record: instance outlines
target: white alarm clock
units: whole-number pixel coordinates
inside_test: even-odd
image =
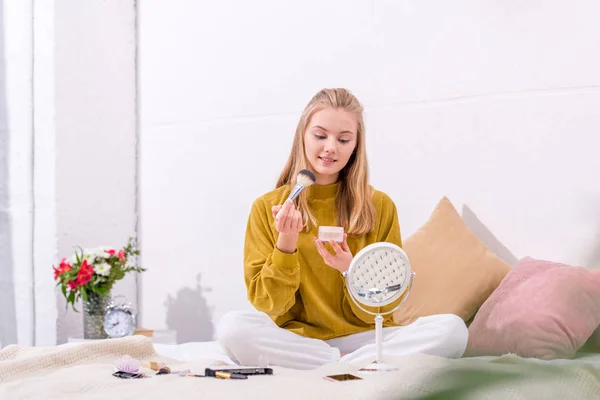
[[[127,302],[125,296],[115,296],[106,308],[107,311],[104,318],[103,326],[105,331],[110,338],[118,338],[133,335],[136,329],[136,319],[135,315],[131,310],[131,303]],[[115,300],[120,297],[124,298],[126,302],[119,303]]]

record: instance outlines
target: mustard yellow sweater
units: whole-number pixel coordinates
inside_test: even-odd
[[[252,207],[247,225],[244,255],[244,272],[249,300],[256,309],[269,315],[277,325],[301,335],[324,340],[373,329],[374,325],[374,316],[363,311],[355,304],[347,290],[344,277],[336,270],[326,265],[314,245],[313,238],[318,236],[318,227],[314,227],[310,233],[300,232],[296,252],[292,254],[282,253],[276,246],[278,235],[271,209],[275,205],[283,204],[292,189],[288,186],[283,186],[256,199]],[[389,242],[402,246],[397,211],[394,202],[382,191],[374,191],[373,202],[377,212],[376,226],[371,233],[358,237],[348,237],[348,245],[353,255],[373,242]],[[320,226],[336,226],[336,213],[335,200],[338,183],[324,186],[313,185],[306,189],[311,209]],[[384,317],[384,326],[394,326],[391,313]],[[393,308],[392,304],[381,308],[387,310]]]

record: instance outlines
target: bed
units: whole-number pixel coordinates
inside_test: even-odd
[[[600,399],[600,351],[581,350],[595,328],[600,326],[600,275],[583,269],[525,258],[513,269],[493,254],[471,233],[449,201],[445,197],[419,232],[405,240],[404,246],[420,279],[416,281],[396,323],[408,323],[418,316],[452,313],[469,322],[470,350],[474,356],[453,360],[421,354],[385,358],[386,362],[398,366],[396,371],[375,375],[359,374],[360,366],[341,363],[329,364],[315,370],[305,371],[275,367],[273,376],[253,376],[246,380],[225,380],[212,378],[182,377],[176,374],[156,375],[155,371],[145,369],[148,379],[120,379],[113,376],[116,361],[126,354],[139,360],[164,362],[173,370],[189,370],[201,374],[207,366],[234,364],[216,342],[187,343],[174,345],[156,344],[144,336],[65,344],[60,346],[27,348],[12,345],[0,350],[0,399],[162,399],[166,398],[185,399],[421,399],[447,398],[456,399]],[[549,357],[552,361],[520,357],[507,350],[520,348],[548,355],[563,351],[568,357]],[[343,373],[357,374],[364,379],[344,382],[326,381],[324,376]],[[496,356],[480,356],[483,354],[503,354]],[[596,343],[600,346],[600,331]]]
[[[581,353],[572,359],[548,361],[525,359],[509,354],[498,357],[469,357],[453,360],[419,354],[386,359],[398,367],[397,371],[376,375],[365,375],[358,372],[360,366],[345,364],[330,364],[314,370],[304,371],[273,367],[274,376],[253,376],[246,380],[224,380],[212,378],[181,377],[175,374],[159,375],[149,369],[144,369],[149,379],[120,379],[112,376],[116,360],[126,354],[140,360],[164,362],[173,370],[189,370],[202,373],[206,366],[230,364],[230,360],[216,342],[190,343],[176,345],[154,344],[144,335],[84,343],[74,343],[44,348],[8,346],[0,351],[0,399],[68,399],[75,398],[98,399],[162,399],[166,398],[189,399],[211,398],[252,399],[427,399],[443,389],[453,394],[452,398],[501,399],[591,399],[600,398],[600,353]],[[477,372],[481,376],[499,376],[507,374],[513,378],[476,390],[468,395],[463,388],[456,389],[457,377],[464,377],[466,369]],[[340,373],[355,373],[363,380],[343,382],[326,381],[323,376]],[[477,383],[471,382],[466,387],[474,390]]]

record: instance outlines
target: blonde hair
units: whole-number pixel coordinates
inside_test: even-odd
[[[369,183],[368,174],[368,166],[364,134],[363,107],[354,95],[349,90],[336,88],[337,89],[324,89],[318,92],[309,102],[302,113],[296,130],[290,155],[286,164],[276,184],[276,188],[286,185],[295,185],[298,173],[303,169],[308,169],[309,163],[306,157],[304,145],[304,135],[312,117],[316,112],[326,108],[342,109],[355,115],[357,122],[357,140],[356,147],[347,164],[340,172],[338,193],[336,198],[338,223],[350,235],[360,235],[368,233],[374,229],[376,217],[376,213],[372,200],[372,189]],[[308,205],[307,195],[304,190],[297,199],[298,208],[302,213],[305,230],[309,231],[313,226],[317,226],[317,222]]]

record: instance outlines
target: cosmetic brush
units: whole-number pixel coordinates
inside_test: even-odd
[[[316,179],[315,175],[310,171],[306,169],[302,169],[299,173],[297,177],[296,183],[286,201],[286,202],[290,202],[295,200],[302,191],[303,190],[308,187],[315,183]],[[279,212],[275,218],[278,219]]]

